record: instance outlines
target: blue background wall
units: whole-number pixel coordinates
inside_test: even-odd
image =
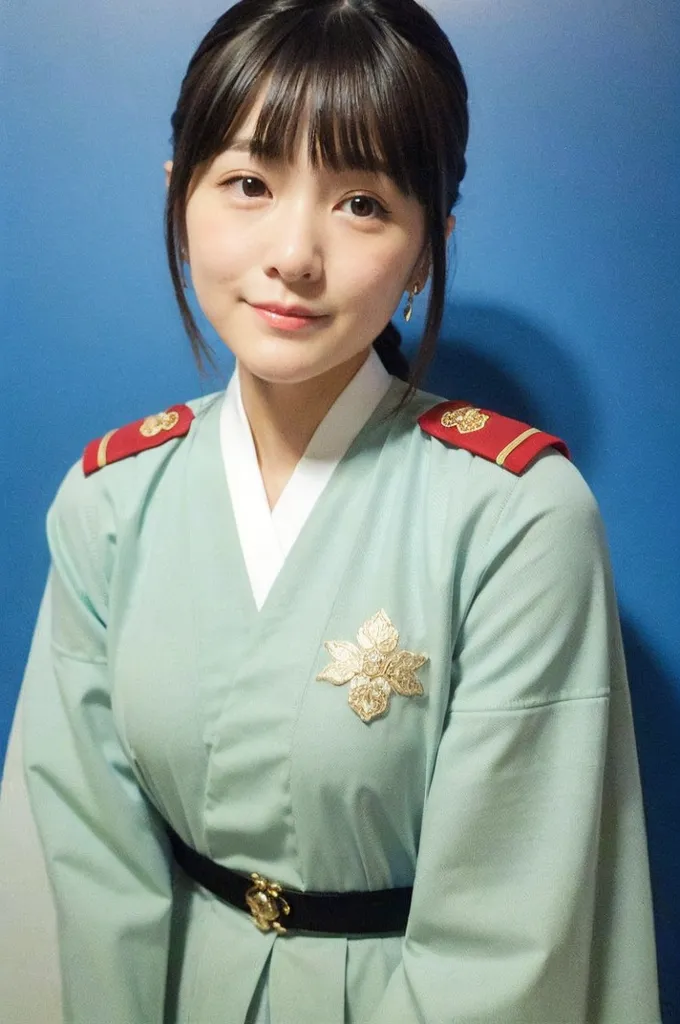
[[[628,655],[648,818],[666,1021],[680,1021],[680,770],[680,552],[677,408],[680,383],[680,115],[680,6],[676,0],[462,0],[430,4],[453,40],[469,77],[473,129],[464,199],[459,209],[458,265],[440,350],[428,384],[441,393],[474,399],[563,434],[571,443],[573,454],[600,502],[610,537]],[[4,95],[1,205],[3,233],[0,490],[1,508],[0,762],[4,751],[47,564],[43,517],[63,473],[89,439],[110,428],[222,384],[198,380],[173,305],[162,252],[163,160],[169,156],[169,117],[190,51],[222,8],[210,0],[133,0],[45,3],[28,0],[3,7]],[[416,317],[407,336],[412,342],[420,322]]]

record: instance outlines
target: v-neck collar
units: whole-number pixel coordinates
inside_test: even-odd
[[[375,351],[371,350],[369,357],[335,402],[319,425],[274,508],[270,510],[258,463],[254,442],[242,401],[237,367],[227,388],[220,412],[220,441],[223,464],[241,550],[256,607],[261,609],[304,525],[342,458],[390,389],[392,378],[385,369]]]
[[[177,514],[183,518],[187,532],[189,564],[186,584],[190,587],[192,616],[196,646],[196,672],[203,695],[207,721],[213,723],[226,712],[224,693],[224,673],[235,675],[256,656],[277,659],[291,657],[291,633],[284,628],[294,610],[300,621],[316,622],[322,632],[333,607],[343,571],[349,572],[360,544],[365,517],[372,514],[376,499],[371,483],[389,449],[391,437],[411,428],[409,417],[393,415],[407,386],[398,378],[391,378],[390,386],[337,465],[293,545],[261,607],[255,605],[224,470],[220,442],[220,417],[223,401],[219,396],[201,411],[183,448],[185,473],[184,496]],[[296,637],[295,646],[311,649],[322,644],[322,636],[311,630]],[[331,578],[323,560],[331,553],[335,567]]]

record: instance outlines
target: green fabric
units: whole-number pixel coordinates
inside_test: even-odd
[[[237,536],[219,446],[219,395],[191,403],[197,416],[189,435],[85,477],[78,465],[69,472],[47,517],[52,569],[25,678],[25,763],[31,802],[46,852],[58,913],[66,1024],[245,1024],[653,1024],[659,1021],[649,879],[637,761],[611,574],[597,506],[576,469],[554,451],[543,455],[520,477],[421,433],[415,418],[440,399],[425,393],[388,418],[404,386],[396,381],[337,469],[302,530],[260,613],[255,607]],[[407,935],[384,937],[275,936],[256,931],[249,917],[190,884],[171,866],[161,815],[194,847],[233,869],[310,891],[371,889],[415,884]],[[383,608],[400,633],[400,647],[429,657],[419,672],[424,697],[392,696],[388,713],[366,725],[349,707],[348,687],[315,680],[330,659],[324,641],[356,641],[359,626]]]

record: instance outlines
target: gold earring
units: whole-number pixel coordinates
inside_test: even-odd
[[[404,312],[404,318],[407,323],[411,321],[413,309],[413,303],[414,297],[418,295],[420,290],[419,285],[415,284],[412,290],[409,294],[409,297]]]

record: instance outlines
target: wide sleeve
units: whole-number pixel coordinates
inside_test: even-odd
[[[112,709],[107,652],[108,581],[114,539],[99,513],[92,489],[77,466],[67,477],[47,517],[51,570],[34,635],[24,682],[24,767],[31,805],[42,844],[57,915],[64,1024],[161,1024],[163,1017],[171,896],[169,858],[159,818],[138,786],[116,733]]]
[[[369,1024],[656,1024],[660,1021],[646,840],[636,752],[616,605],[602,524],[594,500],[573,467],[554,454],[541,459],[513,488],[481,553],[471,549],[469,558],[479,558],[479,575],[457,640],[453,661],[452,694],[424,812],[410,917],[403,945],[403,958]]]

